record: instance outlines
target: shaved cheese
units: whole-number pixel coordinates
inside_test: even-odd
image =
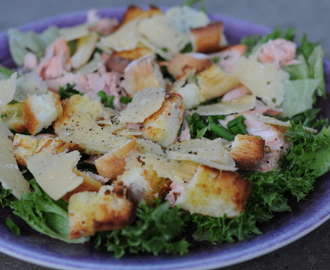
[[[96,32],[92,32],[89,34],[81,38],[77,41],[77,49],[73,56],[71,58],[71,63],[73,68],[78,68],[82,66],[87,63],[95,49],[96,44],[98,39],[98,35]]]
[[[80,185],[83,181],[83,177],[77,176],[73,171],[73,169],[76,165],[80,159],[80,155],[79,151],[73,151],[68,153],[62,152],[56,155],[52,154],[52,150],[49,146],[40,152],[27,159],[27,167],[33,175],[40,186],[52,199],[57,200],[64,196],[67,192],[71,191]]]
[[[0,147],[0,181],[3,188],[11,190],[13,195],[19,200],[23,194],[30,192],[29,186],[31,185],[26,181],[18,167],[16,160],[14,156],[12,147],[12,143],[8,136],[14,136],[9,130],[6,125],[0,123],[0,142],[1,140]]]
[[[285,122],[280,120],[273,117],[271,117],[263,115],[253,115],[253,118],[259,121],[270,124],[277,126],[284,127],[292,127],[292,126],[289,120]],[[317,130],[312,128],[306,127],[303,126],[304,129],[309,131],[313,133],[317,133],[318,132]]]
[[[89,31],[89,25],[87,24],[81,24],[76,26],[70,27],[64,27],[59,29],[60,35],[61,36],[67,41],[70,41],[87,36],[90,32]]]
[[[179,185],[183,185],[189,181],[192,177],[196,170],[199,165],[196,163],[190,161],[174,160],[169,159],[165,157],[158,156],[150,153],[145,153],[147,154],[141,155],[141,159],[145,164],[152,165],[152,169],[156,171],[158,176],[161,177],[167,178]]]
[[[84,149],[86,153],[93,154],[104,154],[110,151],[115,147],[118,147],[123,144],[129,139],[113,135],[105,128],[97,125],[95,121],[85,115],[77,115],[75,114],[68,123],[60,130],[58,130],[58,137],[66,142],[73,142],[79,144],[80,147]]]
[[[137,139],[136,141],[138,145],[139,151],[144,154],[147,153],[156,154],[154,155],[161,156],[166,156],[165,153],[159,144],[153,142],[153,141],[146,139]]]
[[[196,10],[190,7],[184,5],[179,7],[174,7],[168,10],[165,14],[171,26],[172,27],[181,31],[184,33],[189,33],[190,29],[194,28],[203,27],[207,26],[210,22],[210,20],[208,17],[205,12]]]
[[[34,72],[30,72],[19,77],[16,81],[16,90],[13,99],[19,102],[24,102],[28,97],[29,96],[35,94],[37,95],[46,94],[47,90],[47,82],[42,80],[42,79],[38,74]]]
[[[256,97],[253,95],[247,95],[229,101],[227,102],[223,102],[215,104],[200,106],[195,110],[193,111],[201,115],[227,115],[236,113],[240,113],[254,108],[256,100]]]
[[[188,33],[184,34],[183,32],[178,29],[171,26],[169,18],[162,14],[160,15],[155,15],[152,17],[143,19],[139,24],[137,28],[138,33],[156,47],[160,49],[164,49],[169,52],[173,55],[183,49],[186,44],[189,43],[189,38],[190,38]]]
[[[131,103],[129,103],[127,107],[120,113],[119,118],[120,121],[128,123],[141,123],[147,118],[154,113],[160,109],[165,99],[165,90],[162,88],[158,88],[150,87],[140,91],[135,94]]]
[[[210,140],[206,139],[192,139],[194,140],[185,141],[171,145],[167,151],[168,156],[170,159],[183,160],[189,160],[201,164],[214,168],[221,170],[226,170],[235,171],[236,169],[234,160],[231,157],[229,152],[225,148],[222,143],[221,139]]]
[[[6,105],[10,102],[11,102],[14,96],[16,87],[16,82],[17,74],[16,72],[12,74],[9,79],[4,79],[0,80],[0,90],[1,88],[0,95],[0,107]]]
[[[93,73],[102,67],[104,67],[104,60],[99,53],[95,53],[92,60],[80,68],[76,70],[75,71],[74,73],[83,75],[87,75]]]
[[[136,29],[137,28],[137,24],[139,21],[139,19],[135,19],[125,24],[112,34],[109,35],[105,37],[101,37],[100,41],[99,42],[99,46],[105,48],[112,49],[119,52],[122,51],[128,50],[132,50],[136,48],[139,41],[139,35]]]
[[[253,94],[261,98],[265,102],[267,106],[274,107],[279,106],[283,102],[284,98],[284,82],[289,79],[289,74],[281,69],[277,69],[275,65],[269,64],[263,64],[257,61],[256,55],[253,55],[248,58],[242,56],[237,62],[233,73],[240,82],[250,89]]]
[[[188,83],[174,91],[175,92],[179,94],[183,97],[183,102],[185,109],[189,110],[190,109],[198,105],[203,101],[203,97],[201,96],[200,89],[195,83]]]

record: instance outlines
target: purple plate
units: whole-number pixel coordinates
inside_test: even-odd
[[[98,251],[88,244],[68,244],[45,236],[28,227],[24,222],[12,214],[10,210],[0,208],[0,252],[4,253],[22,260],[52,268],[67,269],[144,269],[199,269],[223,267],[252,259],[280,248],[300,238],[319,226],[330,218],[330,202],[329,198],[330,190],[330,174],[326,174],[316,182],[314,191],[302,202],[294,206],[291,213],[283,213],[275,217],[269,226],[262,229],[264,233],[241,242],[216,245],[201,243],[192,247],[190,253],[183,256],[163,255],[158,257],[150,255],[128,255],[120,259],[115,259],[109,253]],[[244,21],[234,18],[217,14],[211,14],[211,19],[223,21],[225,25],[225,34],[231,44],[238,43],[242,36],[253,34],[267,34],[269,29]],[[86,10],[67,14],[41,20],[19,27],[20,30],[33,30],[39,32],[51,25],[64,26],[70,26],[84,22],[86,17]],[[0,37],[0,63],[9,67],[14,66],[8,50],[8,39],[5,32]],[[11,217],[22,229],[22,233],[19,237],[11,233],[4,223],[6,217]],[[109,8],[99,10],[100,16],[116,17],[120,18],[126,8]],[[329,96],[330,90],[330,61],[324,60],[327,92]],[[324,110],[324,116],[330,117],[330,110],[324,101],[319,104]]]

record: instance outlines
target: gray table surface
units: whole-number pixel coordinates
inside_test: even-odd
[[[330,0],[279,0],[275,1],[265,0],[205,0],[207,10],[236,17],[269,27],[273,29],[278,27],[284,29],[296,26],[298,35],[306,32],[312,42],[320,42],[323,46],[326,58],[330,59]],[[258,258],[236,265],[222,269],[228,270],[249,269],[288,269],[292,270],[301,269],[330,269],[330,221],[327,221],[317,229],[293,243],[287,246]],[[140,0],[136,1],[128,0],[115,1],[111,0],[58,0],[54,1],[46,0],[16,0],[10,1],[0,0],[0,32],[12,27],[50,16],[77,10],[134,4],[141,5],[151,4],[158,5],[178,5],[184,1],[166,0],[155,1],[151,0]],[[34,265],[0,253],[0,270],[31,269],[39,270],[50,269],[45,267]]]

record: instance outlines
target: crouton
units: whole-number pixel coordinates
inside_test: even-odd
[[[0,121],[4,123],[9,129],[15,131],[19,133],[23,133],[27,130],[26,129],[23,117],[23,111],[24,103],[17,103],[13,104],[9,104],[2,106],[0,106],[0,113],[1,119]]]
[[[71,196],[79,192],[89,191],[94,192],[98,192],[102,185],[101,183],[97,181],[87,174],[78,170],[79,169],[73,168],[73,172],[78,176],[83,178],[83,182],[77,187],[71,191],[70,191],[63,196],[62,199],[69,201]]]
[[[69,238],[72,239],[93,235],[98,231],[121,229],[127,225],[135,218],[137,203],[131,199],[130,191],[119,182],[115,187],[107,185],[102,187],[98,192],[91,192],[87,191],[74,194],[70,198],[68,209],[69,215]]]
[[[200,93],[203,98],[203,102],[214,98],[220,97],[233,88],[239,84],[239,81],[232,75],[227,74],[223,71],[217,66],[213,64],[211,67],[197,74],[197,78],[201,93]]]
[[[118,28],[122,27],[122,26],[128,22],[133,20],[137,18],[143,19],[144,18],[149,18],[153,16],[158,14],[162,14],[162,12],[158,7],[151,5],[150,4],[149,10],[144,10],[141,8],[134,5],[130,5],[125,12],[121,23]]]
[[[57,154],[61,152],[70,152],[76,150],[80,150],[79,146],[74,143],[69,143],[65,142],[58,138],[56,138],[51,134],[44,135],[42,138],[31,135],[17,134],[16,133],[14,137],[13,142],[13,153],[16,159],[18,164],[25,166],[27,166],[26,162],[29,157],[40,152],[45,148],[50,148],[53,154]]]
[[[257,169],[263,158],[265,153],[265,140],[259,137],[251,135],[245,135],[237,134],[232,144],[230,153],[235,162],[237,167],[242,170],[253,170]]]
[[[124,173],[116,178],[123,183],[131,189],[134,194],[139,194],[136,198],[138,200],[141,194],[145,202],[150,205],[154,203],[155,199],[160,198],[164,198],[169,191],[171,182],[170,180],[163,177],[159,177],[156,171],[152,169],[152,165],[144,163],[143,158],[142,160],[139,152],[131,152],[126,161],[126,165]]]
[[[166,147],[175,142],[177,135],[179,129],[182,123],[183,117],[184,108],[182,98],[179,94],[171,93],[167,94],[161,108],[157,112],[153,114],[149,117],[143,122],[142,135],[143,138],[149,139],[160,144],[161,146]]]
[[[188,66],[189,67],[193,68],[197,73],[202,71],[208,68],[212,65],[212,61],[211,58],[204,54],[198,53],[177,53],[174,57],[172,61],[171,60],[167,66],[168,71],[175,77],[175,78],[182,73],[183,69]]]
[[[176,201],[176,205],[180,205],[184,209],[188,211],[192,214],[195,213],[215,217],[221,217],[225,214],[229,218],[235,217],[244,211],[245,205],[249,195],[251,186],[249,180],[241,177],[238,173],[230,171],[223,171],[215,169],[202,165],[201,165],[192,179]]]
[[[118,175],[120,175],[124,172],[126,163],[125,160],[129,152],[133,150],[137,150],[138,149],[137,144],[135,140],[128,140],[127,143],[126,143],[122,145],[117,148],[115,148],[108,153],[95,160],[95,164],[98,174],[104,177],[112,179],[116,179]]]
[[[29,135],[25,135],[17,133],[14,135],[12,147],[13,145],[13,153],[15,157],[18,164],[25,166],[27,166],[26,162],[27,158],[28,158],[34,154],[36,149],[37,149],[38,144],[38,140],[35,136]]]
[[[159,67],[158,64],[154,63],[152,58],[150,55],[146,55],[133,61],[125,68],[124,75],[124,82],[123,82],[125,90],[130,96],[134,96],[137,92],[143,89],[151,87],[161,88],[165,88],[165,82]]]
[[[117,52],[116,51],[111,54],[111,58],[109,59],[116,57],[121,57],[125,59],[134,60],[136,60],[144,56],[149,55],[154,55],[155,53],[154,51],[147,47],[143,46],[139,46],[132,50],[129,50]]]
[[[23,113],[23,117],[25,125],[30,134],[34,135],[39,132],[44,128],[48,128],[62,113],[62,108],[60,99],[58,95],[50,91],[45,94],[39,95],[32,95],[24,102]]]
[[[193,49],[196,52],[209,53],[213,52],[218,51],[222,48],[224,48],[227,44],[227,42],[224,35],[223,34],[223,23],[218,21],[211,23],[204,27],[195,28],[190,30]]]

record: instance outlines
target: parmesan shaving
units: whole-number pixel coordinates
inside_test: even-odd
[[[257,61],[256,55],[253,55],[248,58],[242,57],[238,60],[235,66],[233,74],[243,84],[255,95],[261,98],[265,102],[267,106],[273,107],[280,106],[284,99],[284,82],[289,79],[289,74],[281,69],[277,69],[275,65],[269,64],[263,64]]]
[[[9,130],[5,124],[0,123],[0,172],[1,170],[0,178],[0,182],[3,188],[11,190],[13,195],[19,200],[23,194],[30,192],[30,184],[26,181],[18,167],[16,160],[14,156],[12,147],[12,143],[8,136],[14,136]]]
[[[231,157],[229,152],[225,148],[222,143],[221,139],[210,140],[206,139],[192,139],[194,140],[185,141],[171,145],[167,151],[168,156],[170,159],[181,160],[188,160],[214,168],[221,170],[235,171],[236,169],[234,160]]]
[[[227,102],[223,102],[215,104],[200,106],[195,110],[193,111],[201,115],[227,115],[231,114],[240,113],[254,108],[256,100],[256,97],[253,95],[247,95],[232,100]]]
[[[147,118],[154,113],[160,109],[165,99],[165,90],[162,88],[158,88],[150,87],[137,92],[134,96],[132,102],[128,104],[128,105],[119,115],[119,120],[123,122],[130,123],[141,123]]]
[[[52,154],[52,149],[49,147],[45,148],[40,152],[27,159],[27,167],[31,172],[40,186],[52,199],[57,200],[64,196],[67,192],[71,191],[80,185],[83,181],[83,177],[78,176],[72,171],[78,162],[80,157],[79,151],[73,151],[69,153],[62,152],[56,155]]]
[[[16,87],[16,82],[17,74],[16,72],[12,74],[9,79],[4,79],[0,80],[0,90],[1,88],[0,95],[0,107],[6,105],[10,102],[11,102],[14,96]]]

